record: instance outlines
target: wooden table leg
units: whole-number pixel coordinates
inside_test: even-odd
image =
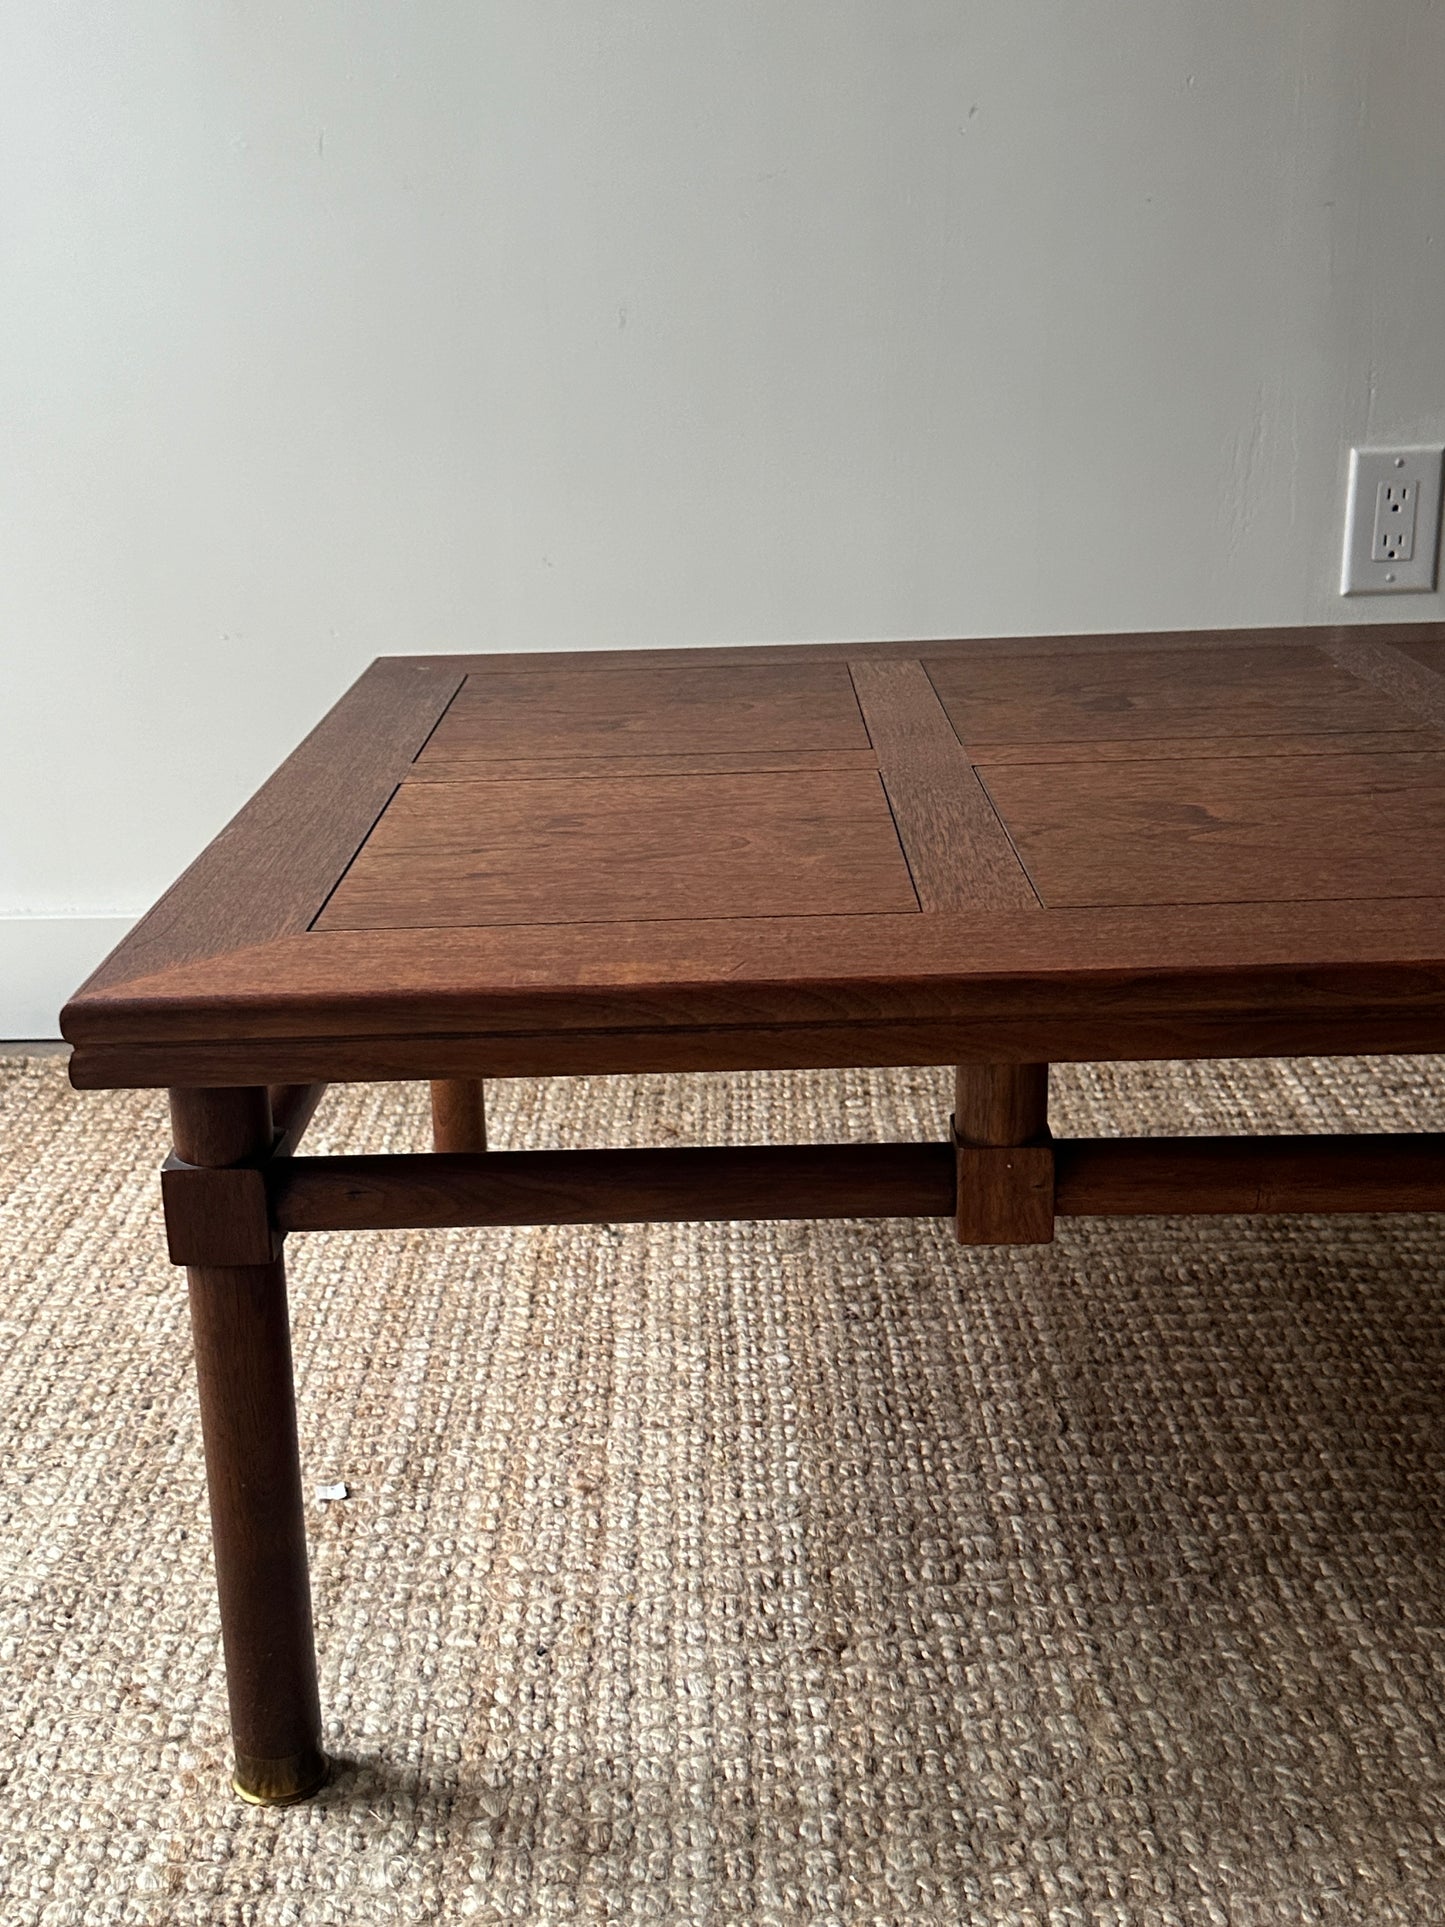
[[[481,1079],[434,1080],[430,1083],[434,1149],[439,1152],[484,1152],[487,1147],[483,1087]]]
[[[210,1503],[214,1552],[235,1752],[234,1789],[257,1804],[285,1804],[306,1798],[326,1784],[328,1765],[320,1744],[320,1714],[304,1525],[284,1262],[279,1255],[266,1265],[189,1267],[189,1293]],[[176,1154],[191,1164],[220,1168],[268,1153],[272,1142],[271,1106],[265,1089],[171,1092]]]
[[[1048,1065],[1044,1064],[967,1064],[958,1066],[954,1126],[958,1163],[957,1234],[961,1242],[979,1244],[1031,1244],[1052,1242],[1054,1213],[1053,1150],[1047,1126]]]

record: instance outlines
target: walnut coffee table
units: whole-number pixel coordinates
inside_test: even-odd
[[[171,1257],[188,1268],[239,1792],[263,1803],[305,1798],[324,1782],[282,1252],[285,1234],[326,1229],[829,1216],[952,1215],[965,1242],[1046,1242],[1057,1214],[1445,1209],[1445,1137],[1051,1140],[1045,1119],[1048,1062],[1445,1049],[1445,626],[1424,627],[377,661],[76,996],[62,1016],[77,1087],[169,1086],[176,1147],[162,1174]],[[958,1064],[953,1132],[928,1143],[512,1153],[486,1151],[480,1079],[539,1073]],[[304,1157],[295,1152],[325,1080],[430,1079],[438,1155]]]

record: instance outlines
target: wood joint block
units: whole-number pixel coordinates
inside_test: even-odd
[[[955,1129],[954,1138],[957,1160],[957,1238],[965,1244],[1048,1244],[1054,1237],[1054,1146],[1047,1132],[1020,1145],[975,1145],[959,1138]]]
[[[256,1164],[214,1168],[190,1165],[172,1154],[162,1167],[161,1180],[170,1259],[173,1264],[204,1267],[238,1267],[268,1264],[281,1252],[282,1235],[271,1223],[263,1170]]]

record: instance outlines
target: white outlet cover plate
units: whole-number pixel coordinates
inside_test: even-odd
[[[1357,448],[1351,450],[1341,589],[1343,595],[1388,594],[1432,591],[1436,587],[1441,518],[1441,489],[1445,452],[1439,444],[1387,449]],[[1408,561],[1373,560],[1377,505],[1381,486],[1411,481],[1418,485],[1413,553]]]

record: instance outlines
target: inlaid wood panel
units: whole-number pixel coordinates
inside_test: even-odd
[[[879,776],[868,770],[502,782],[409,783],[402,786],[318,920],[320,930],[472,925],[625,922],[678,918],[798,918],[866,913],[917,913],[918,904]]]
[[[1201,648],[1195,652],[1124,647],[1107,653],[970,657],[966,651],[947,657],[929,657],[925,664],[957,733],[971,748],[992,743],[1033,744],[1256,735],[1286,736],[1418,728],[1420,719],[1384,691],[1360,680],[1316,650],[1263,644],[1250,648]]]
[[[1445,849],[1445,755],[1412,753],[1259,759],[1250,757],[1198,759],[1174,753],[1153,761],[1101,764],[983,766],[980,773],[1046,906],[1177,905],[1434,896],[1441,888],[1439,864]]]
[[[1183,750],[1192,758],[1269,758],[1347,754],[1362,755],[1416,751],[1445,753],[1445,730],[1403,729],[1357,733],[1324,733],[1302,736],[1249,736],[1163,740],[1152,738],[1053,743],[975,743],[971,753],[976,764],[994,766],[1040,763],[1056,767],[1072,763],[1154,761]]]
[[[739,751],[704,754],[616,755],[583,758],[495,759],[440,754],[430,751],[407,772],[411,781],[529,781],[585,775],[599,777],[750,773],[760,771],[875,769],[879,760],[871,748],[826,751],[784,750],[756,753]]]
[[[651,667],[640,653],[626,666],[597,671],[573,667],[560,671],[545,668],[469,677],[418,759],[418,766],[500,760],[845,750],[868,750],[869,742],[845,663],[838,661]]]
[[[860,661],[853,666],[854,682],[880,762],[885,786],[922,908],[927,911],[973,910],[990,913],[1037,906],[1037,899],[997,815],[954,732],[921,665],[915,661]]]

